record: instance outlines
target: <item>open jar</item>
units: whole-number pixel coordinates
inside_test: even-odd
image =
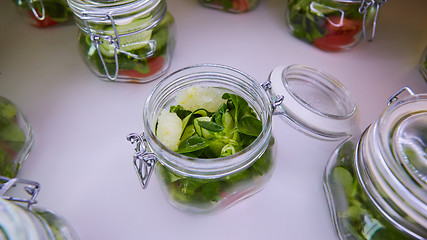
[[[286,17],[288,29],[295,37],[316,47],[324,51],[337,52],[351,49],[364,37],[367,41],[372,41],[375,35],[375,31],[378,14],[380,7],[388,0],[312,0],[308,1],[298,0],[289,0],[286,12]]]
[[[421,94],[415,95],[409,88],[404,88],[389,100],[389,105],[376,121],[367,128],[361,136],[355,136],[342,143],[332,155],[325,169],[324,186],[333,222],[340,239],[397,239],[401,240],[412,239],[427,239],[427,233],[427,121],[427,94]],[[407,90],[409,95],[398,99],[398,95]]]
[[[17,7],[22,16],[33,26],[37,27],[42,28],[60,25],[68,24],[72,23],[72,13],[68,5],[66,0],[12,0]]]
[[[224,11],[234,13],[241,13],[250,11],[256,8],[259,3],[259,0],[199,0],[199,1],[202,5],[207,7]]]
[[[143,188],[147,185],[154,168],[164,190],[171,204],[184,211],[195,213],[213,212],[227,208],[261,190],[272,174],[275,161],[275,142],[272,132],[272,117],[277,114],[288,120],[298,129],[314,137],[325,140],[340,139],[348,136],[356,112],[356,108],[347,90],[338,82],[330,76],[314,69],[299,65],[277,67],[272,71],[269,81],[261,84],[244,72],[228,66],[213,64],[202,64],[184,68],[173,73],[158,83],[147,99],[143,110],[144,134],[130,134],[127,139],[136,145],[133,162]],[[179,145],[177,151],[172,150],[159,136],[161,121],[159,116],[165,112],[174,112],[182,101],[180,95],[184,91],[189,91],[193,102],[204,102],[208,103],[235,97],[232,101],[234,108],[224,110],[221,105],[212,115],[200,113],[205,120],[204,126],[194,119],[194,130],[190,135],[200,140],[191,145],[183,136],[188,136],[186,116],[182,117],[182,129],[178,133]],[[202,151],[214,149],[218,146],[217,140],[241,144],[251,134],[248,128],[259,128],[249,144],[231,155],[208,158],[185,156],[181,150],[181,145],[198,147],[203,142]],[[226,135],[219,131],[215,132],[213,122],[227,129],[227,121],[236,123],[230,132],[238,132],[240,137],[229,136],[226,140],[219,138]],[[206,88],[223,93],[216,98],[209,98],[210,92],[192,92],[191,88]],[[170,128],[168,133],[170,137],[176,128],[181,128],[180,124],[171,124],[175,120],[167,118]],[[230,121],[223,120],[218,123],[218,111],[222,120],[228,111],[235,117]],[[242,118],[259,118],[259,123]],[[197,126],[201,126],[202,130],[197,130]],[[204,143],[200,137],[206,138]],[[275,95],[275,90],[281,95]],[[228,100],[224,105],[229,106]],[[248,105],[252,110],[248,111]]]
[[[154,80],[165,74],[170,65],[175,46],[175,22],[173,16],[167,11],[166,0],[126,0],[104,1],[76,0],[68,0],[70,7],[76,16],[76,23],[79,29],[78,42],[80,54],[92,72],[101,79],[118,82],[130,82],[143,83]]]
[[[74,240],[79,239],[77,235],[70,225],[66,221],[66,220],[50,211],[40,208],[32,206],[37,203],[36,198],[40,189],[40,184],[36,182],[22,179],[11,179],[0,176],[0,239],[23,239],[46,240],[58,240],[65,239]],[[13,196],[8,195],[13,191]]]
[[[16,105],[7,99],[0,96],[0,176],[5,176],[11,178],[16,176],[21,166],[27,157],[33,143],[33,137],[32,130],[28,121]]]

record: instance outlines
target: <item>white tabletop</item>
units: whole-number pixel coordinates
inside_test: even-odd
[[[76,30],[75,25],[46,29],[37,29],[24,23],[9,0],[0,2],[0,94],[15,102],[28,118],[34,130],[35,142],[27,160],[19,173],[19,177],[39,181],[42,187],[39,197],[39,205],[52,210],[65,217],[83,239],[312,239],[327,240],[336,239],[322,187],[323,169],[336,143],[326,143],[311,139],[292,129],[278,117],[274,119],[274,132],[278,146],[277,164],[272,178],[260,193],[223,212],[212,215],[193,216],[177,210],[169,205],[162,193],[157,178],[152,178],[147,190],[142,190],[132,164],[133,145],[126,141],[127,133],[142,131],[142,110],[145,99],[157,81],[146,84],[109,83],[97,79],[84,64],[77,51]],[[362,130],[375,120],[385,107],[387,99],[403,86],[408,86],[417,93],[427,92],[427,83],[416,68],[422,52],[427,43],[427,0],[389,1],[381,10],[375,39],[372,43],[362,42],[350,51],[339,53],[323,52],[295,38],[287,32],[284,19],[286,0],[263,0],[254,11],[244,14],[230,14],[202,7],[196,0],[168,0],[168,9],[176,17],[177,31],[177,45],[170,72],[189,65],[206,62],[227,64],[245,71],[261,82],[266,80],[271,70],[277,65],[303,64],[326,71],[341,81],[351,92],[359,108]]]

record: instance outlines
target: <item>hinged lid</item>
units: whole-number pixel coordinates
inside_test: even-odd
[[[280,105],[279,104],[274,113],[279,115],[297,129],[311,136],[325,140],[336,140],[348,137],[352,133],[358,129],[355,118],[356,114],[356,106],[349,92],[340,82],[330,75],[315,69],[301,65],[293,65],[289,66],[278,66],[270,73],[269,82],[271,84],[270,95],[272,101],[276,103],[277,94],[284,97]]]

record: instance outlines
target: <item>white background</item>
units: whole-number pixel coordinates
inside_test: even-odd
[[[157,179],[153,177],[147,190],[142,190],[132,165],[133,146],[125,140],[127,133],[142,131],[142,110],[145,99],[157,81],[146,84],[109,83],[97,79],[84,64],[77,51],[76,30],[75,25],[46,29],[37,29],[26,24],[18,14],[10,0],[1,0],[0,8],[0,94],[15,102],[28,118],[34,130],[35,144],[18,177],[39,181],[42,186],[38,205],[53,210],[66,218],[83,239],[316,239],[325,240],[336,239],[322,187],[323,169],[336,143],[324,143],[311,139],[292,129],[279,118],[274,118],[274,132],[279,146],[276,169],[272,178],[262,192],[223,212],[212,215],[193,216],[180,212],[169,205],[162,194]],[[359,107],[362,130],[375,120],[385,107],[387,99],[403,86],[410,86],[416,93],[427,92],[427,84],[416,67],[427,42],[427,0],[388,1],[381,9],[376,38],[372,43],[362,42],[351,51],[340,53],[323,52],[298,40],[288,33],[285,24],[286,0],[263,0],[254,11],[244,14],[230,14],[202,7],[196,0],[168,0],[168,9],[176,17],[177,31],[177,45],[170,72],[192,64],[210,62],[230,65],[245,71],[261,82],[266,80],[271,70],[277,65],[303,64],[323,70],[338,78],[351,92]]]

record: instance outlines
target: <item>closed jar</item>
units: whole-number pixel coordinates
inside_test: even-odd
[[[78,48],[83,59],[89,68],[95,75],[104,80],[116,82],[130,82],[143,83],[155,80],[166,73],[170,65],[175,46],[175,22],[173,16],[167,11],[166,0],[145,0],[107,1],[67,0],[76,17],[76,23],[79,29],[78,38]]]
[[[289,0],[286,11],[286,19],[288,28],[291,34],[297,38],[324,51],[335,52],[348,50],[357,45],[364,36],[368,41],[372,40],[375,34],[375,27],[379,9],[385,1],[337,0]]]
[[[48,210],[33,206],[37,203],[36,198],[40,189],[40,184],[36,182],[23,179],[11,179],[0,176],[0,239],[23,239],[46,240],[61,240],[65,239],[74,240],[80,239],[73,229],[64,218]],[[13,197],[8,193],[13,192]]]
[[[427,136],[427,94],[414,95],[410,89],[411,95],[399,98],[394,97],[390,104],[375,122],[366,129],[361,136],[355,136],[342,143],[331,156],[325,170],[324,186],[333,222],[340,239],[427,239],[427,233],[427,154],[426,148]]]
[[[66,0],[12,0],[18,9],[19,13],[21,14],[25,21],[29,22],[33,26],[41,28],[71,24],[73,15],[68,5]]]

